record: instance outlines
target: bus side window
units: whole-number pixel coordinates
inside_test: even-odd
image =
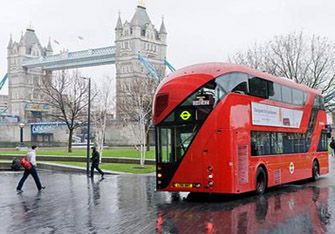
[[[251,154],[252,156],[263,155],[267,155],[271,154],[270,137],[270,133],[268,132],[251,132]]]
[[[282,97],[284,102],[288,103],[292,103],[292,89],[286,86],[282,86]]]
[[[273,82],[271,81],[269,81],[268,84],[269,99],[279,101],[281,102],[282,100],[282,96],[281,85]]]
[[[256,139],[252,138],[251,143],[251,154],[252,156],[256,156],[260,154],[259,153],[258,151]]]
[[[268,98],[268,88],[267,83],[269,83],[265,80],[257,77],[253,77],[249,79],[249,91],[250,95],[259,97],[264,98]]]
[[[293,89],[293,104],[298,105],[303,105],[304,103],[304,95],[302,91],[295,89]]]

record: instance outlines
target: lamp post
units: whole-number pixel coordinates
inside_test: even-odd
[[[90,78],[82,77],[80,77],[86,80],[88,80],[88,106],[87,123],[87,149],[86,168],[87,176],[89,176],[89,171],[90,153],[90,118],[91,112],[90,114],[91,97],[91,80]]]
[[[24,147],[23,138],[23,129],[25,125],[24,123],[19,123],[20,133],[20,139],[19,148],[20,148]]]

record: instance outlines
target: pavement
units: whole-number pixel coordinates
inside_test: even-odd
[[[24,192],[20,195],[16,194],[15,188],[23,173],[0,171],[0,233],[72,233],[182,233],[326,233],[335,233],[335,169],[335,159],[331,158],[332,166],[330,174],[321,178],[316,182],[302,182],[280,186],[269,190],[265,195],[260,197],[250,194],[239,196],[205,196],[193,197],[183,192],[179,199],[172,199],[170,193],[162,192],[155,192],[155,177],[139,175],[107,175],[103,181],[97,176],[92,180],[81,174],[67,173],[44,170],[39,172],[41,180],[46,187],[42,192],[38,192],[32,178],[28,178],[23,188]]]

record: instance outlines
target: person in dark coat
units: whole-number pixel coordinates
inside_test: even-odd
[[[329,145],[331,149],[331,153],[332,157],[335,157],[335,141],[333,136],[331,139],[331,141]]]
[[[100,155],[98,151],[97,152],[96,147],[92,147],[91,150],[92,148],[91,166],[91,178],[93,178],[94,174],[94,169],[96,169],[101,175],[101,179],[104,179],[104,173],[99,167],[100,159]]]

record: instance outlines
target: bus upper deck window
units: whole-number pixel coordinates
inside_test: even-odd
[[[234,92],[242,94],[246,94],[247,92],[247,82],[243,82],[239,84],[234,88],[233,87],[232,92]]]
[[[259,97],[264,98],[268,98],[268,92],[267,81],[263,79],[257,77],[253,77],[249,79],[249,83],[250,95]]]
[[[234,92],[244,94],[248,93],[248,75],[243,73],[239,73],[235,72],[218,77],[215,82],[216,82],[219,88],[219,89],[222,93],[222,95],[224,95],[230,92]]]

